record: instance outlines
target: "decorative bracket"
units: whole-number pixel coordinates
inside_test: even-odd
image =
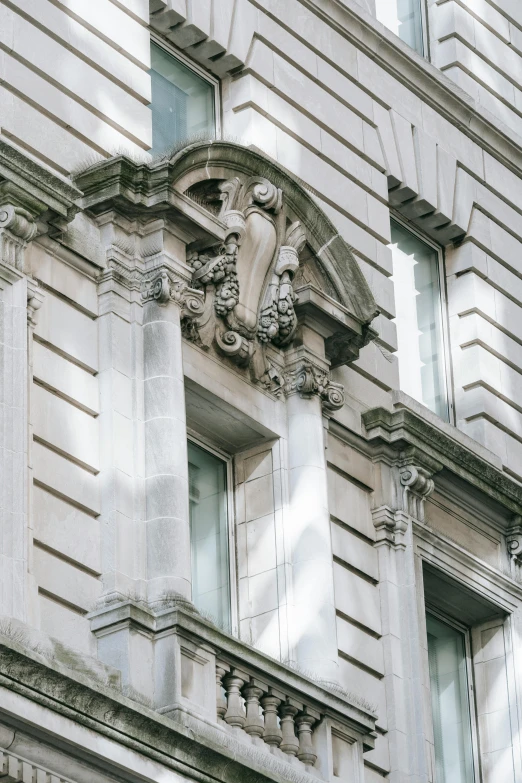
[[[27,245],[35,236],[37,232],[37,225],[29,210],[8,203],[0,205],[0,260],[5,264],[13,267],[20,272],[24,272],[24,252]]]
[[[513,524],[506,530],[506,542],[508,553],[514,565],[522,566],[522,517],[517,515],[513,519]]]
[[[403,489],[403,508],[410,516],[422,522],[424,521],[424,502],[434,490],[434,482],[429,471],[424,468],[408,464],[400,468],[400,482]]]

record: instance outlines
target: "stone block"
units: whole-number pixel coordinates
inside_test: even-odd
[[[353,533],[337,524],[332,523],[331,534],[332,532],[332,549],[333,555],[369,577],[372,580],[378,581],[379,576],[377,552],[370,543],[357,537]]]
[[[248,582],[248,590],[250,609],[250,613],[252,617],[264,614],[278,608],[277,576],[275,568],[263,572],[249,577]]]
[[[97,4],[90,6],[85,4],[80,0],[64,0],[63,4],[71,13],[81,18],[87,26],[91,26],[104,37],[111,41],[120,49],[147,67],[149,63],[150,36],[147,28],[123,9],[107,0],[102,0]]]
[[[361,533],[370,540],[374,540],[375,532],[370,511],[370,494],[354,484],[349,483],[343,476],[329,468],[328,473],[328,497],[330,514]]]
[[[376,633],[381,633],[381,625],[379,591],[377,587],[350,571],[338,563],[334,563],[335,599],[337,609],[349,618],[354,620],[364,627]]]
[[[61,353],[71,357],[89,370],[94,371],[98,369],[97,324],[92,319],[49,292],[46,293],[42,306],[38,312],[38,320],[35,332],[41,339],[57,348]]]
[[[379,674],[384,675],[384,654],[382,641],[372,636],[356,626],[348,622],[341,617],[337,617],[337,632],[339,649],[341,653],[371,669]]]
[[[91,415],[99,413],[99,404],[98,385],[96,377],[39,343],[35,341],[33,345],[33,376],[42,385],[57,392],[65,398],[72,401]]]
[[[34,550],[33,558],[35,578],[39,587],[47,594],[62,600],[65,605],[70,604],[77,613],[86,612],[93,608],[95,603],[101,592],[102,586],[101,582],[98,578],[36,546]]]
[[[34,385],[31,394],[31,413],[35,436],[70,458],[85,466],[92,471],[97,471],[99,467],[99,438],[97,421],[93,417],[42,387]]]
[[[65,499],[91,514],[96,515],[100,513],[99,498],[99,482],[96,476],[38,443],[33,443],[33,468],[35,481],[44,485]]]
[[[252,520],[269,515],[274,511],[274,504],[272,478],[269,474],[248,482],[245,486],[246,520]]]
[[[245,523],[246,547],[246,553],[248,565],[248,575],[253,576],[272,569],[276,568],[276,544],[274,522],[273,515],[268,515]]]
[[[35,485],[33,492],[34,533],[35,539],[47,547],[61,553],[67,558],[76,561],[89,570],[99,574],[101,570],[100,527],[99,521],[86,514],[79,509]]]
[[[89,621],[81,614],[73,611],[64,605],[43,594],[39,594],[40,626],[41,630],[76,650],[87,655],[96,656],[96,640],[90,629]]]

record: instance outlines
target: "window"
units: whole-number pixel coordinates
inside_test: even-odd
[[[427,613],[427,635],[435,756],[435,783],[474,783],[473,765],[473,751],[468,670],[465,633],[432,615]]]
[[[163,153],[180,142],[194,138],[215,138],[215,84],[202,76],[179,59],[170,54],[159,45],[151,43],[151,72],[152,101],[150,106],[152,113],[153,146],[151,152],[155,154]]]
[[[440,272],[440,252],[395,221],[391,222],[393,278],[395,296],[400,388],[412,397],[425,405],[442,418],[448,420],[449,416],[442,317],[442,302]]]
[[[189,511],[190,517],[193,603],[198,609],[224,630],[231,632],[232,628],[231,607],[231,589],[229,529],[228,490],[227,462],[189,441],[188,446],[189,476]]]
[[[422,56],[426,55],[424,37],[423,0],[376,0],[376,15],[378,20],[401,38],[407,44],[415,50]]]

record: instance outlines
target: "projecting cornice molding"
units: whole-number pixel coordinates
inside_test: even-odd
[[[380,448],[385,445],[390,447],[393,451],[408,454],[408,460],[429,467],[436,473],[444,469],[458,476],[516,514],[522,513],[522,486],[480,454],[472,445],[472,441],[455,429],[454,435],[446,431],[452,429],[449,425],[437,426],[408,408],[401,407],[393,411],[383,408],[374,408],[362,413],[362,419],[366,429],[366,438],[373,447]],[[466,444],[465,440],[470,440],[470,445]]]
[[[46,233],[54,235],[63,231],[79,210],[79,201],[82,194],[72,183],[54,173],[0,136],[0,210],[2,214],[0,220],[5,222],[13,233],[28,242],[37,233],[42,233],[42,226],[37,227],[37,223],[46,223]]]
[[[10,719],[27,720],[22,699],[55,714],[55,723],[44,726],[50,733],[73,724],[75,728],[74,741],[86,728],[91,736],[107,740],[104,769],[109,776],[128,774],[122,749],[130,749],[137,755],[133,758],[154,761],[184,777],[193,778],[193,759],[197,757],[199,778],[224,783],[308,783],[310,775],[305,769],[251,742],[247,734],[234,735],[219,723],[215,715],[211,720],[184,696],[184,688],[178,688],[183,709],[169,717],[140,701],[124,696],[113,677],[103,680],[102,664],[94,660],[100,678],[88,668],[91,660],[59,645],[59,657],[49,654],[50,645],[32,644],[30,636],[21,622],[16,630],[6,627],[11,636],[0,633],[0,691],[3,695],[0,716],[7,700],[6,695],[12,693]],[[155,613],[148,607],[127,601],[107,606],[91,614],[94,632],[101,636],[115,627],[128,626],[148,636],[180,638],[182,651],[188,655],[187,661],[198,661],[193,675],[204,677],[202,665],[207,663],[212,685],[209,694],[215,693],[216,677],[212,660],[201,659],[201,654],[213,656],[218,652],[228,668],[241,676],[245,667],[252,672],[252,684],[268,679],[279,684],[274,693],[290,694],[289,703],[307,703],[311,714],[324,716],[339,731],[345,731],[367,749],[374,748],[375,716],[362,699],[329,689],[291,668],[243,644],[192,612],[174,604]],[[88,745],[78,760],[67,735],[59,737],[67,754],[67,779],[76,777],[78,768],[90,758]],[[13,758],[10,768],[18,770],[10,732],[0,724],[0,777],[2,773],[2,751],[5,747]],[[111,740],[116,740],[119,747],[116,764],[108,749]],[[178,662],[171,673],[181,683],[183,662]],[[45,761],[45,750],[38,744],[38,766]],[[47,766],[57,765],[60,756],[53,751]],[[96,767],[102,758],[96,746]],[[14,712],[14,703],[22,712]],[[23,745],[31,751],[31,742]],[[62,768],[54,772],[63,776]]]

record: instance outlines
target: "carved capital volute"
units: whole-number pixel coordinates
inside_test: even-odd
[[[287,396],[296,393],[305,398],[317,396],[321,399],[323,412],[327,415],[343,407],[345,400],[343,386],[332,381],[328,372],[305,359],[299,363],[285,374],[285,383],[284,388]]]
[[[204,310],[204,295],[201,291],[193,289],[183,280],[176,279],[163,268],[144,280],[141,290],[141,295],[143,303],[154,301],[161,306],[165,306],[172,302],[181,307],[181,318],[194,318],[201,315]]]
[[[513,519],[513,524],[506,530],[506,544],[509,556],[513,564],[517,566],[522,566],[522,517],[517,515]]]
[[[27,245],[35,236],[37,232],[37,225],[32,215],[28,210],[10,203],[0,204],[0,260],[5,264],[13,267],[20,271],[24,271],[24,252]]]
[[[401,466],[399,473],[400,483],[403,489],[403,510],[407,512],[410,516],[420,521],[424,521],[424,502],[434,490],[434,482],[429,471],[422,467],[411,464]]]

